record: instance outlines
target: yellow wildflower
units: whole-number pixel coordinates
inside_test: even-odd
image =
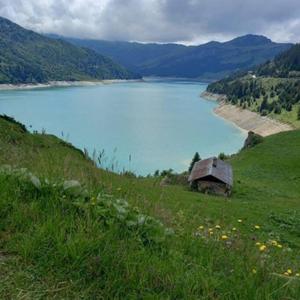
[[[221,226],[220,225],[216,225],[215,228],[217,229],[221,229]]]
[[[252,270],[253,275],[254,274],[258,273],[257,272],[255,268],[253,269]]]
[[[288,269],[287,272],[290,276],[292,274],[292,270],[290,269]]]
[[[209,234],[212,235],[213,233],[213,231],[209,231]]]
[[[258,225],[253,226],[256,228],[254,229],[260,229],[260,226]]]
[[[278,242],[276,240],[272,240],[271,243],[273,246],[278,246]]]
[[[262,244],[260,242],[256,242],[256,246],[260,246]]]
[[[264,245],[261,245],[259,248],[259,250],[263,252],[264,251],[268,248]]]
[[[295,276],[298,277],[300,276],[300,274],[298,273],[296,273]]]
[[[238,223],[242,223],[242,219],[238,219]]]
[[[288,272],[284,272],[285,277],[286,276],[289,276],[289,273]]]
[[[204,229],[204,226],[200,225],[202,226],[198,226],[200,227],[197,229],[202,230]]]
[[[222,235],[221,238],[223,240],[227,240],[228,238],[228,236],[226,235]]]
[[[278,248],[282,248],[282,245],[280,244],[277,245]]]
[[[237,230],[234,226],[232,229],[232,231],[236,231]]]

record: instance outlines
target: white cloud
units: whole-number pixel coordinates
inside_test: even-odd
[[[44,33],[48,32],[77,37],[117,40],[127,40],[169,42],[201,43],[212,40],[225,40],[240,35],[250,33],[263,34],[277,41],[290,41],[295,42],[299,41],[300,19],[300,7],[299,0],[218,0],[8,0],[0,0],[0,15],[6,17],[27,28]]]

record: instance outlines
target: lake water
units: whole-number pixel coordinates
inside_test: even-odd
[[[81,149],[86,148],[91,152],[105,150],[105,166],[114,165],[115,170],[120,171],[124,168],[142,175],[152,173],[157,169],[163,170],[171,168],[179,172],[186,170],[195,152],[199,152],[202,158],[217,155],[221,152],[229,154],[236,152],[242,147],[246,135],[236,127],[213,114],[216,103],[202,99],[200,95],[205,89],[207,85],[197,82],[149,80],[145,82],[127,83],[121,83],[84,87],[52,88],[25,90],[0,91],[0,114],[6,114],[12,116],[34,130],[41,132],[44,128],[47,133],[54,134],[70,142]]]

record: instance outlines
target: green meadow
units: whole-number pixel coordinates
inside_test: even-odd
[[[96,168],[94,162],[83,153],[69,144],[53,136],[28,132],[17,122],[1,117],[0,125],[0,299],[261,299],[300,299],[300,293],[300,134],[299,130],[282,133],[265,138],[261,144],[230,157],[234,172],[234,188],[231,198],[225,198],[191,192],[186,186],[176,185],[161,187],[159,177],[143,178],[116,174]]]

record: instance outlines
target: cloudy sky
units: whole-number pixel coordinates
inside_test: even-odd
[[[300,42],[300,0],[0,0],[0,16],[6,17],[27,28],[44,33],[55,33],[75,37],[114,40],[125,40],[147,42],[151,41],[160,42],[182,42],[188,44],[197,44],[213,40],[224,41],[243,34],[252,33],[265,35],[276,41],[287,42]]]

